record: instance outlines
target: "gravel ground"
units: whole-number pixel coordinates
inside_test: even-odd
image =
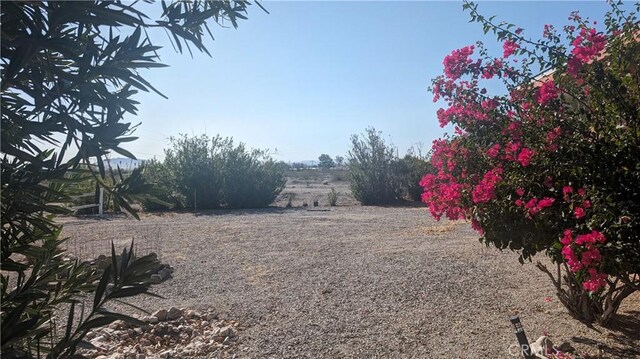
[[[640,358],[640,299],[638,295],[628,299],[621,311],[624,322],[615,330],[588,327],[570,318],[554,296],[551,283],[532,264],[521,266],[512,252],[501,253],[478,243],[474,232],[463,222],[433,222],[424,208],[390,207],[362,207],[349,205],[318,210],[273,208],[260,210],[149,214],[136,221],[121,217],[104,220],[66,218],[64,234],[73,238],[69,249],[92,255],[106,247],[109,239],[117,239],[120,244],[135,237],[141,252],[153,250],[160,254],[162,261],[176,267],[173,278],[153,288],[167,299],[140,297],[130,301],[151,310],[173,306],[201,310],[213,307],[221,317],[239,321],[239,343],[233,352],[240,358],[315,358],[319,357],[404,358],[510,358],[509,346],[516,342],[508,317],[519,314],[531,341],[546,332],[555,343],[569,342],[580,351],[596,353],[598,342],[610,358]]]

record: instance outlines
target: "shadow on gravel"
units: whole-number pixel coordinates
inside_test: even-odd
[[[640,356],[640,311],[629,311],[624,314],[618,314],[615,320],[611,325],[606,328],[613,332],[607,336],[621,345],[617,348],[613,348],[604,343],[582,337],[574,337],[571,339],[577,343],[585,344],[602,351],[613,358],[636,358]]]
[[[428,207],[425,203],[417,201],[403,200],[398,200],[398,201],[386,204],[374,205],[369,205],[372,206],[384,208],[419,208]]]
[[[282,214],[286,212],[297,210],[298,208],[267,207],[266,207],[265,208],[243,209],[221,209],[207,210],[199,211],[194,214],[196,217],[203,216],[233,215],[237,215],[240,216],[244,215],[261,214]],[[185,211],[182,213],[191,213],[193,212]]]

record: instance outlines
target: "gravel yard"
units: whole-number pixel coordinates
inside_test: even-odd
[[[242,358],[301,358],[334,357],[509,358],[509,348],[516,340],[508,318],[515,314],[520,316],[531,340],[547,332],[556,344],[567,341],[580,351],[597,353],[596,345],[601,342],[608,357],[640,357],[640,307],[637,295],[627,301],[622,311],[626,323],[614,331],[588,327],[570,318],[555,297],[549,280],[532,265],[520,266],[514,254],[486,248],[477,241],[474,232],[463,222],[436,222],[429,218],[426,208],[341,206],[313,208],[271,208],[261,210],[147,214],[139,221],[122,218],[103,220],[67,218],[64,234],[89,243],[96,238],[136,239],[141,251],[153,249],[159,253],[162,261],[175,267],[173,278],[153,288],[167,299],[141,297],[131,301],[152,311],[172,306],[199,310],[214,309],[221,317],[239,321],[239,341],[230,352]]]

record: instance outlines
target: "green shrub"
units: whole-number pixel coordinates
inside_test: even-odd
[[[242,142],[235,147],[232,140],[228,138],[220,151],[217,161],[220,165],[221,187],[221,200],[226,208],[248,208],[265,207],[272,203],[285,186],[286,180],[284,176],[285,166],[272,160],[265,151],[257,150],[247,150]]]
[[[421,197],[424,190],[419,184],[426,173],[433,173],[434,171],[430,163],[425,159],[408,153],[405,157],[399,160],[402,170],[401,174],[402,186],[405,193],[412,201],[421,201]]]
[[[184,199],[184,207],[194,209],[210,209],[219,208],[221,203],[220,191],[221,187],[221,177],[218,172],[219,166],[215,157],[224,144],[224,140],[218,136],[213,138],[203,135],[190,137],[184,134],[177,137],[170,137],[172,147],[165,150],[164,168],[162,173],[166,178],[165,182],[169,193],[174,192]],[[180,203],[173,203],[180,208]]]
[[[140,203],[145,211],[153,211],[178,208],[183,208],[186,203],[186,199],[184,195],[175,190],[175,179],[164,164],[154,159],[155,160],[146,161],[143,165],[143,172],[147,182],[152,183],[156,189],[156,198],[162,201],[150,200],[144,201]]]
[[[349,175],[353,197],[364,205],[388,204],[402,198],[401,182],[400,177],[395,173],[396,169],[393,163],[397,161],[396,150],[392,145],[386,144],[380,133],[372,127],[368,127],[365,134],[351,136],[352,147],[349,152]]]
[[[286,181],[284,174],[286,163],[273,161],[264,150],[248,150],[243,143],[234,146],[233,138],[223,138],[219,136],[211,138],[205,135],[189,137],[185,134],[175,138],[171,138],[172,148],[165,150],[166,157],[163,163],[152,161],[146,164],[147,181],[154,183],[160,188],[162,193],[159,197],[176,208],[204,209],[227,208],[251,208],[269,206],[284,188]],[[161,204],[146,202],[142,205],[148,210],[155,210],[165,208]]]

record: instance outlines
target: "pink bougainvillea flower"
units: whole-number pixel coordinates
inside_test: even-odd
[[[496,158],[499,155],[501,147],[499,144],[494,144],[494,145],[490,147],[487,151],[487,155],[492,158]]]
[[[569,246],[573,241],[572,235],[572,231],[570,229],[566,229],[562,238],[560,241],[564,246]]]
[[[484,235],[484,230],[481,225],[480,222],[473,218],[471,222],[472,228],[477,231],[480,235]]]
[[[561,249],[561,253],[567,262],[567,266],[568,265],[570,270],[575,273],[583,268],[582,264],[578,259],[573,250],[570,246],[564,246],[562,250]]]
[[[571,52],[572,55],[567,63],[567,72],[573,76],[574,78],[577,77],[584,64],[589,63],[598,57],[606,47],[607,42],[607,38],[605,35],[597,33],[595,29],[582,28],[579,35],[575,37],[571,44],[573,48]]]
[[[512,55],[519,49],[519,45],[514,41],[510,40],[506,40],[503,44],[503,58],[507,58]]]
[[[585,196],[586,194],[586,190],[584,188],[580,188],[579,190],[578,188],[578,194],[581,196]]]
[[[541,105],[546,105],[553,100],[557,99],[559,94],[559,90],[552,79],[543,83],[537,90],[535,95],[537,102]]]
[[[582,202],[582,207],[586,209],[592,208],[591,207],[591,202],[588,200],[586,200]]]
[[[498,167],[493,169],[489,171],[484,175],[482,180],[475,186],[472,192],[472,198],[474,203],[485,203],[495,198],[495,188],[496,184],[502,180],[501,174],[502,174],[503,169]]]
[[[517,160],[523,167],[526,167],[530,165],[532,157],[533,157],[534,153],[535,152],[531,150],[526,147],[522,149],[518,155]]]
[[[519,207],[524,205],[524,202],[520,199],[516,199],[518,200],[514,200],[516,201],[514,202],[516,206],[520,206]]]
[[[574,215],[576,219],[582,219],[580,218],[584,217],[585,213],[584,209],[581,207],[576,207],[574,210]]]
[[[455,50],[450,54],[445,57],[443,62],[444,66],[445,74],[449,79],[455,80],[459,78],[466,72],[469,65],[473,62],[470,58],[474,51],[475,48],[472,44],[471,46],[467,46],[457,50]]]
[[[594,268],[589,268],[587,271],[589,275],[588,279],[582,283],[584,289],[590,292],[597,292],[606,285],[606,280],[608,276],[604,273],[600,273]]]
[[[551,297],[545,297],[544,300],[545,302],[550,303],[553,301]]]
[[[525,193],[525,192],[524,188],[517,188],[516,191],[517,194],[522,197]]]
[[[547,197],[545,197],[538,202],[538,207],[540,210],[546,208],[551,207],[555,201],[555,199]]]
[[[593,245],[598,243],[602,244],[602,243],[606,242],[606,237],[601,232],[594,230],[593,231],[589,233],[576,236],[575,244],[583,246],[584,245]]]

